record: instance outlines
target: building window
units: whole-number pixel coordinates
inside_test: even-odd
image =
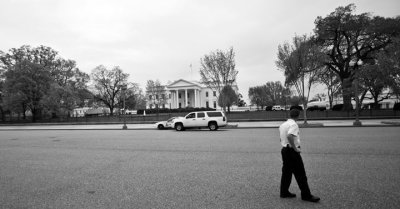
[[[208,97],[208,92],[206,92],[206,97]]]
[[[181,93],[178,94],[180,100],[181,97]]]
[[[216,97],[216,91],[213,91],[213,96]]]
[[[206,108],[209,108],[209,103],[210,102],[206,101]]]
[[[171,99],[171,94],[169,94],[169,99]]]
[[[217,108],[216,101],[214,101],[213,104],[214,108],[216,109]]]
[[[181,108],[181,103],[179,103],[179,108]]]

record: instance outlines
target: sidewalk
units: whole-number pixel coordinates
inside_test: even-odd
[[[118,130],[122,129],[122,124],[82,124],[70,125],[48,124],[25,124],[21,125],[0,125],[0,131],[5,130]],[[283,121],[258,121],[256,122],[230,122],[226,129],[241,128],[277,128]],[[354,120],[312,120],[308,122],[310,128],[315,127],[353,127]],[[372,119],[368,120],[361,120],[362,124],[362,127],[379,127],[396,126],[400,126],[400,119]],[[127,124],[128,130],[157,130],[156,126],[153,124]],[[300,125],[304,122],[300,121],[298,122]]]

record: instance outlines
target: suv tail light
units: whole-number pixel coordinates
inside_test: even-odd
[[[223,119],[224,122],[226,120],[224,116]]]

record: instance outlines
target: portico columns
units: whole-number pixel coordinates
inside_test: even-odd
[[[189,106],[188,105],[188,98],[187,89],[185,89],[185,107]]]
[[[194,107],[197,107],[197,89],[194,89]]]
[[[178,90],[175,90],[175,108],[179,108],[179,97]]]

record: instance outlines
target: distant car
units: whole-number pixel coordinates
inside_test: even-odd
[[[272,111],[272,106],[266,106],[265,110],[268,111]]]
[[[280,105],[276,105],[272,107],[272,110],[275,111],[279,111],[284,110]]]
[[[158,122],[155,124],[158,129],[160,130],[165,129],[172,128],[173,120],[177,117],[173,117],[171,118],[166,121],[162,121]]]

